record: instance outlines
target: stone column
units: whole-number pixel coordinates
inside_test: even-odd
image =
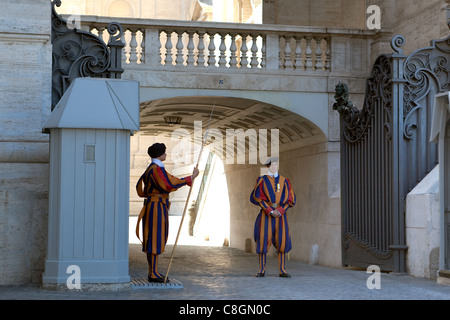
[[[51,19],[50,0],[22,0],[20,1],[2,1],[2,10],[0,10],[0,51],[1,55],[0,96],[0,126],[1,130],[0,157],[0,285],[13,285],[40,282],[44,264],[45,240],[48,205],[48,136],[41,133],[41,128],[50,113],[51,97],[52,48],[50,38]]]
[[[440,238],[439,261],[439,266],[437,282],[443,284],[450,285],[450,213],[449,209],[450,193],[450,170],[449,166],[450,162],[450,130],[448,130],[450,126],[448,121],[450,118],[450,92],[436,94],[435,103],[435,108],[432,121],[432,126],[430,138],[432,142],[439,144],[439,170],[440,218]]]

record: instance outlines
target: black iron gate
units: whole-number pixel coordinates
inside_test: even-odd
[[[363,107],[359,110],[348,100],[348,87],[340,82],[336,87],[336,102],[333,107],[341,115],[341,186],[342,208],[342,264],[363,267],[378,265],[383,271],[406,272],[405,257],[407,248],[405,232],[405,202],[407,194],[438,164],[438,146],[429,142],[434,96],[437,92],[449,91],[450,59],[450,38],[438,41],[433,41],[431,46],[418,50],[406,58],[401,52],[404,40],[401,36],[395,36],[392,41],[391,45],[395,52],[388,55],[382,55],[376,60],[370,77],[366,83],[366,94]]]

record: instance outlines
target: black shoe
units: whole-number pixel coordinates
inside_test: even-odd
[[[257,272],[256,277],[263,277],[266,275],[263,273],[258,273]]]
[[[290,274],[286,273],[283,273],[279,274],[279,277],[285,278],[289,278],[292,276]]]

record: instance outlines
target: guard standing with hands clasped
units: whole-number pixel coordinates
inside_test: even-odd
[[[250,196],[251,203],[260,206],[260,211],[254,224],[254,239],[256,243],[256,253],[258,254],[260,267],[256,277],[264,277],[266,264],[266,255],[272,243],[277,250],[279,265],[279,276],[287,278],[292,277],[285,271],[285,254],[289,252],[292,247],[288,221],[287,210],[295,205],[296,201],[296,197],[290,182],[288,179],[278,174],[279,163],[278,162],[278,157],[272,157],[267,160],[265,164],[268,168],[267,174],[257,178],[256,184]]]

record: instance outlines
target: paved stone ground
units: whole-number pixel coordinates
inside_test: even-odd
[[[364,270],[337,269],[310,265],[304,262],[291,260],[286,262],[288,272],[292,275],[292,278],[278,278],[277,257],[268,257],[266,277],[262,278],[254,277],[258,264],[257,255],[226,247],[189,246],[179,245],[176,249],[169,276],[183,283],[183,288],[130,290],[118,292],[88,292],[80,290],[54,291],[42,289],[37,285],[13,286],[0,286],[0,299],[17,300],[173,300],[253,300],[277,301],[282,300],[450,300],[450,286],[440,285],[436,281],[404,275],[381,274],[381,289],[369,290],[366,285],[369,274]],[[144,253],[140,249],[140,245],[130,243],[130,274],[132,278],[145,278],[147,273],[147,265]],[[170,244],[160,259],[159,271],[165,274],[173,248]]]

